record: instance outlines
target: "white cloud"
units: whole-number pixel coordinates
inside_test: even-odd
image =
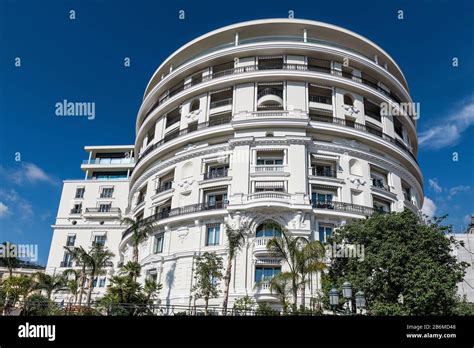
[[[21,197],[15,190],[11,189],[10,191],[0,190],[0,198],[9,204],[10,207],[14,207],[15,215],[20,217],[22,219],[28,219],[32,217],[34,213],[32,206],[29,202]],[[9,209],[9,213],[10,211],[12,209]]]
[[[436,178],[432,179],[431,178],[427,181],[429,181],[429,185],[430,189],[434,190],[437,193],[441,193],[443,189],[442,188],[438,183]]]
[[[25,183],[36,183],[41,182],[53,184],[56,184],[57,182],[53,177],[49,175],[42,169],[36,165],[32,163],[25,162],[17,169],[7,169],[0,166],[0,174],[13,182],[18,185],[21,185]]]
[[[428,197],[424,197],[424,201],[423,205],[422,210],[421,210],[423,214],[429,216],[427,217],[432,218],[435,216],[437,208],[436,204],[429,198]]]
[[[470,191],[471,187],[469,186],[460,185],[458,186],[452,187],[449,191],[448,199],[449,197],[449,199],[456,195],[457,194],[461,192],[465,192]]]
[[[438,149],[454,145],[458,142],[465,130],[474,124],[474,96],[471,96],[463,105],[460,110],[457,110],[447,117],[444,118],[447,120],[439,125],[435,126],[424,131],[419,134],[419,142],[420,146],[433,149]]]
[[[6,205],[2,202],[0,202],[0,218],[1,218],[9,214],[9,209],[7,205]]]

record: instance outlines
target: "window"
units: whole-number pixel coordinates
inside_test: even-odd
[[[106,283],[106,279],[105,277],[101,277],[99,281],[99,287],[105,287]]]
[[[214,166],[209,166],[208,169],[207,173],[206,173],[204,178],[205,180],[210,179],[222,177],[227,177],[228,171],[228,165],[218,165]]]
[[[104,203],[99,205],[98,210],[100,212],[110,212],[111,208],[111,204],[109,203]]]
[[[280,237],[281,235],[281,230],[279,226],[274,223],[269,222],[265,222],[257,227],[256,233],[256,237]]]
[[[209,192],[211,193],[206,193],[206,199],[207,207],[212,208],[222,208],[227,202],[227,192]]]
[[[313,206],[317,207],[318,208],[333,208],[333,193],[325,193],[313,192],[312,194],[312,198]]]
[[[97,287],[97,283],[98,279],[96,276],[93,281],[93,288]]]
[[[161,206],[156,207],[155,210],[155,214],[159,214],[160,216],[160,218],[165,218],[169,217],[169,214],[171,210],[171,202],[168,202]]]
[[[155,235],[154,239],[153,252],[154,254],[160,253],[163,251],[164,235],[162,234],[158,235]]]
[[[114,188],[112,187],[105,187],[103,188],[101,193],[100,198],[112,198],[114,190]]]
[[[64,255],[63,260],[60,266],[63,267],[72,267],[72,256],[69,252],[65,252]]]
[[[281,267],[256,267],[255,270],[255,281],[256,283],[264,281],[270,281],[270,280],[281,272]]]
[[[332,234],[333,230],[333,226],[327,225],[319,225],[319,241],[322,242],[326,242],[328,237],[330,237]]]
[[[285,192],[285,182],[281,181],[256,181],[255,184],[255,193],[260,192]]]
[[[317,163],[315,164],[313,164],[313,175],[327,177],[335,177],[335,173],[333,169],[333,166],[329,164]]]
[[[155,136],[155,126],[154,123],[148,132],[147,135],[147,144],[150,144],[153,140]]]
[[[147,185],[146,185],[140,189],[138,195],[137,201],[137,205],[141,204],[145,199],[147,191]]]
[[[376,104],[364,98],[364,105],[365,115],[380,122],[381,122],[380,107]]]
[[[68,237],[67,235],[66,246],[74,246],[76,237],[76,235],[69,235]]]
[[[347,94],[345,94],[344,97],[344,104],[347,105],[353,106],[353,100],[351,96]]]
[[[106,236],[104,235],[96,235],[94,238],[93,246],[99,246],[104,247],[106,239]]]
[[[191,102],[190,107],[190,112],[192,112],[198,110],[200,106],[200,101],[199,99],[195,99]]]
[[[281,150],[282,151],[276,150],[278,151],[258,151],[257,154],[257,165],[271,165],[269,166],[278,165],[283,165],[284,152]]]
[[[410,202],[412,201],[411,196],[411,188],[406,182],[402,181],[402,189],[404,197],[404,200]]]
[[[71,214],[80,214],[82,210],[82,203],[75,203],[72,209],[71,210]]]
[[[127,177],[127,173],[126,171],[124,172],[93,172],[92,177],[92,179],[103,180],[109,180],[122,179],[126,179]]]
[[[370,169],[370,174],[372,182],[372,186],[382,189],[387,190],[388,192],[389,188],[387,184],[387,173],[380,171],[382,170],[377,170],[377,168],[373,168],[372,165]]]
[[[233,93],[233,89],[231,88],[227,88],[219,91],[211,92],[210,97],[210,109],[233,104],[232,103]]]
[[[76,188],[75,198],[77,199],[81,199],[84,198],[85,188],[83,187],[80,187]]]
[[[312,102],[327,104],[331,105],[332,103],[332,95],[333,93],[332,88],[323,86],[321,86],[310,84],[308,89],[309,97],[309,101]]]
[[[173,110],[166,115],[166,128],[170,127],[170,126],[179,122],[181,117],[180,111],[179,108],[177,108]]]
[[[219,245],[220,241],[220,225],[218,224],[214,224],[212,225],[207,225],[206,245],[206,246],[210,246]]]
[[[403,139],[403,126],[402,124],[396,116],[394,116],[393,119],[395,133],[401,138]]]
[[[373,202],[373,207],[376,212],[381,213],[386,213],[390,212],[390,203],[383,201],[374,199]]]
[[[187,128],[187,132],[190,133],[196,131],[198,128],[198,123],[196,120],[195,122],[189,123]]]

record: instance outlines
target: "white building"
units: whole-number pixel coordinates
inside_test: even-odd
[[[235,226],[247,220],[252,228],[246,247],[239,253],[234,263],[230,292],[230,306],[237,297],[252,295],[259,301],[274,302],[278,299],[271,294],[265,281],[257,288],[255,282],[267,279],[285,267],[279,259],[272,258],[265,249],[266,241],[277,232],[266,228],[266,222],[276,222],[294,234],[322,241],[340,225],[371,214],[374,210],[399,211],[407,208],[417,213],[423,204],[422,175],[416,159],[417,150],[416,119],[399,109],[399,102],[412,103],[404,76],[394,60],[382,49],[366,38],[342,28],[314,21],[290,19],[268,19],[241,23],[213,31],[186,44],[166,59],[154,73],[148,85],[137,117],[135,146],[124,149],[135,155],[135,165],[112,167],[124,173],[133,166],[133,170],[127,180],[65,182],[48,267],[58,267],[63,257],[61,249],[69,233],[82,237],[81,243],[90,243],[96,233],[107,232],[107,241],[124,263],[133,258],[129,232],[117,224],[118,213],[108,220],[101,217],[71,216],[70,209],[75,205],[74,191],[82,184],[90,194],[82,207],[98,207],[98,193],[103,185],[113,184],[117,196],[112,205],[134,218],[156,221],[156,232],[138,248],[144,277],[155,277],[163,286],[160,297],[162,304],[186,305],[194,303],[191,292],[195,257],[204,251],[214,251],[226,258],[225,222]],[[111,164],[87,165],[88,179],[97,170],[110,171]],[[316,294],[318,279],[312,279],[306,292],[308,299]],[[383,113],[387,106],[391,107],[390,114]],[[222,298],[212,302],[221,305]]]
[[[458,284],[458,294],[463,297],[465,296],[469,302],[474,303],[474,215],[472,215],[470,224],[468,228],[465,233],[461,234],[455,234],[453,235],[456,240],[463,243],[465,245],[457,247],[454,253],[459,261],[468,263],[469,265],[466,269],[466,273],[464,277],[463,281]]]
[[[68,268],[77,268],[65,246],[74,247],[82,246],[85,250],[89,250],[95,242],[102,244],[114,253],[115,257],[108,271],[108,275],[99,276],[96,282],[93,294],[95,296],[104,294],[106,290],[107,276],[113,273],[117,266],[119,258],[118,248],[124,226],[120,224],[120,218],[125,211],[128,203],[129,177],[134,162],[133,157],[133,145],[125,146],[86,146],[85,149],[88,153],[88,159],[83,161],[81,167],[85,173],[85,178],[81,180],[65,180],[64,183],[56,221],[53,227],[53,235],[46,269],[48,273],[61,272]],[[60,292],[55,296],[59,299],[63,299],[66,294]]]

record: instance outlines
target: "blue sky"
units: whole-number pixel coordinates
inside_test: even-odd
[[[474,69],[473,65],[474,1],[330,1],[322,2],[296,1],[182,2],[89,0],[81,1],[30,1],[0,0],[0,240],[39,245],[39,263],[46,264],[52,232],[50,226],[54,221],[60,199],[62,180],[83,178],[79,163],[87,157],[82,147],[90,145],[133,144],[135,119],[147,82],[162,60],[183,44],[199,35],[222,26],[246,20],[288,16],[288,11],[293,10],[296,18],[312,19],[345,27],[371,39],[387,51],[398,63],[407,78],[413,99],[422,106],[418,129],[421,145],[419,160],[425,179],[426,210],[437,215],[450,214],[449,221],[458,231],[466,226],[468,216],[473,213],[474,167],[473,155],[474,141]],[[93,121],[83,117],[56,117],[55,103],[63,100],[96,102],[96,116]],[[130,57],[132,65],[126,69],[123,65],[124,57]],[[69,10],[76,10],[76,20],[69,20]],[[459,58],[459,67],[452,67],[453,56]],[[185,20],[178,19],[179,10],[185,10]],[[397,10],[403,10],[404,20],[397,19]],[[21,58],[21,67],[15,67],[16,57]],[[20,153],[22,161],[15,161],[15,153]],[[458,152],[459,160],[453,161],[453,152]]]

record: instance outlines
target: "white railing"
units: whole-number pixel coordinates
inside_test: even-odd
[[[279,192],[273,192],[269,191],[271,192],[262,192],[254,193],[247,195],[247,200],[269,199],[289,200],[291,195],[289,193]]]
[[[258,172],[283,172],[284,170],[284,166],[282,165],[259,165],[255,166],[255,171]]]
[[[262,246],[266,248],[267,242],[273,238],[269,237],[257,237],[254,241],[254,245],[257,247],[262,247]]]

